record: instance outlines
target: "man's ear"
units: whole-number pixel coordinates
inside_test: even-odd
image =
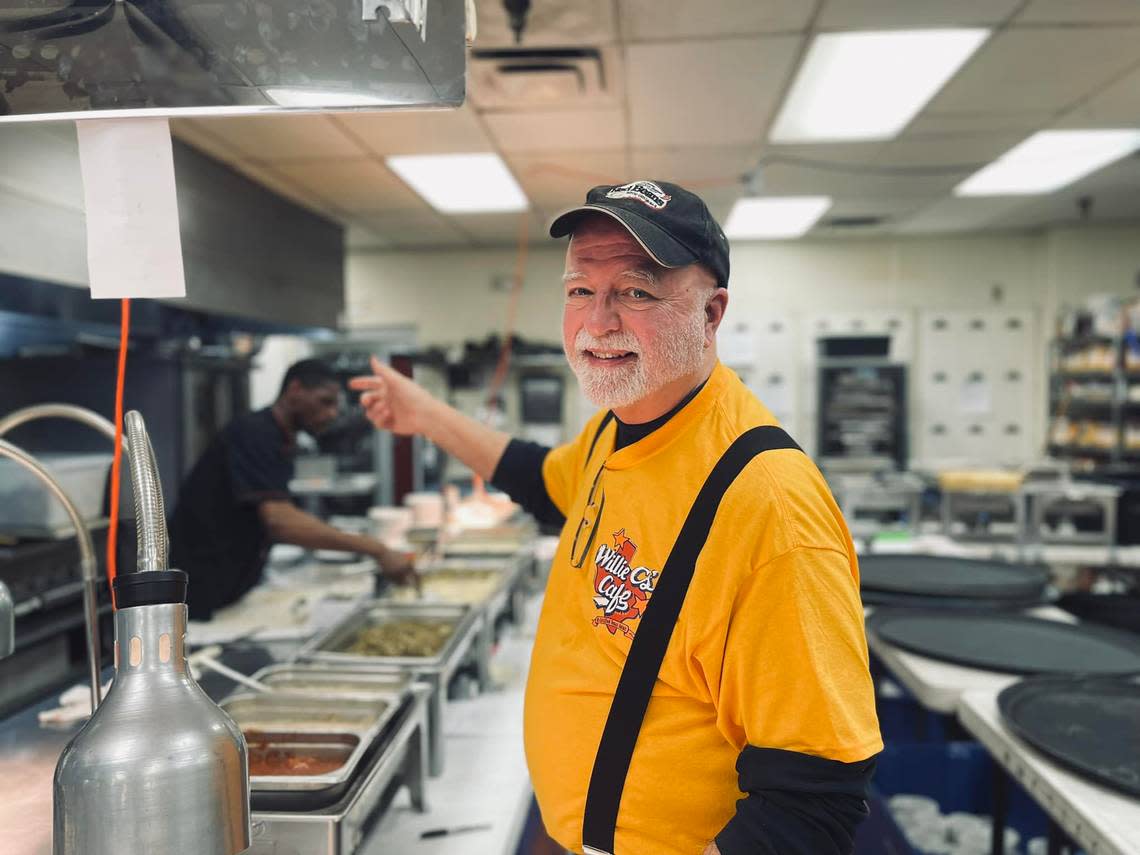
[[[711,332],[714,336],[724,316],[728,302],[728,294],[727,289],[718,286],[706,301],[705,306],[705,322],[712,327]]]

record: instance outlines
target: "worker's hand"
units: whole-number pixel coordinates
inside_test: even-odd
[[[711,843],[710,842],[704,851],[702,855],[720,855],[720,851],[715,842]]]
[[[349,388],[363,392],[360,399],[368,418],[375,427],[403,435],[423,433],[430,417],[429,412],[436,401],[429,393],[413,381],[371,356],[373,374],[352,378],[349,382]]]
[[[419,591],[420,583],[420,578],[415,569],[413,561],[409,555],[389,550],[385,550],[382,556],[376,556],[383,576],[400,585],[414,585]]]

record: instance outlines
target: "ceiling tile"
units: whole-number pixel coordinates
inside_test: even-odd
[[[1107,222],[1140,221],[1140,172],[1132,162],[1120,161],[1056,193],[1024,199],[1023,204],[991,219],[989,225],[1000,228],[1032,228],[1065,223],[1078,224],[1084,222],[1091,226]]]
[[[340,210],[349,213],[423,210],[427,205],[419,196],[383,166],[372,159],[371,158],[312,161],[283,161],[273,164],[273,168],[296,185]]]
[[[988,164],[1023,140],[1026,135],[1019,132],[966,136],[956,136],[951,138],[907,137],[883,144],[872,160],[874,164],[884,169],[896,167],[910,171],[921,171],[926,168],[935,171],[945,171],[951,174],[970,173]]]
[[[479,215],[457,215],[451,218],[453,227],[471,238],[472,242],[480,246],[516,246],[519,238],[520,214],[481,214]],[[532,211],[526,215],[526,235],[528,243],[535,244],[551,241],[544,217]]]
[[[327,200],[314,194],[307,188],[297,183],[288,176],[281,174],[273,167],[259,162],[243,161],[229,161],[230,166],[278,195],[326,217],[336,220],[343,220],[343,212],[339,210]]]
[[[624,182],[633,179],[626,153],[623,149],[593,152],[579,152],[575,151],[513,154],[507,155],[507,161],[531,203],[546,217],[551,217],[565,209],[582,203],[588,190],[599,184]]]
[[[278,114],[265,116],[215,117],[195,119],[194,124],[202,132],[211,134],[241,154],[243,158],[269,161],[283,159],[312,158],[357,157],[363,153],[326,115],[298,114]]]
[[[1016,18],[1016,23],[1110,23],[1127,22],[1140,23],[1140,4],[1133,0],[1081,0],[1077,2],[1070,0],[1032,0]]]
[[[716,147],[688,147],[645,149],[635,149],[631,151],[633,173],[636,177],[671,181],[681,184],[698,193],[702,193],[702,188],[731,186],[736,187],[741,186],[743,174],[753,171],[759,160],[760,146],[720,146]]]
[[[1140,66],[1094,95],[1057,121],[1054,126],[1073,128],[1119,127],[1140,127]]]
[[[806,28],[812,16],[814,4],[800,0],[722,0],[716,4],[689,0],[623,0],[619,4],[621,30],[625,41],[675,40],[722,36],[741,36],[774,33],[800,32]]]
[[[994,25],[1002,23],[1024,0],[955,0],[951,2],[915,2],[911,0],[826,0],[815,24],[816,29],[832,30],[900,29],[904,28]]]
[[[1001,114],[1013,109],[1026,114],[1039,111],[1055,113],[1070,106],[1108,83],[1137,61],[1137,46],[1140,42],[1140,28],[1086,29],[1049,27],[1005,30],[995,35],[928,105],[929,113]]]
[[[627,59],[632,144],[639,147],[679,145],[760,144],[790,74],[801,42],[798,36],[764,37],[629,45]]]
[[[358,227],[371,230],[391,248],[403,248],[470,246],[470,240],[445,217],[433,211],[426,211],[385,214],[355,218]]]
[[[811,166],[818,163],[820,168],[837,167],[847,167],[873,163],[885,143],[878,141],[872,142],[860,142],[783,145],[768,144],[762,150],[762,163],[766,166],[770,164],[785,164]]]
[[[950,233],[958,232],[979,231],[994,219],[1026,204],[1025,197],[976,197],[966,198],[945,196],[899,224],[895,231],[901,234]]]
[[[571,3],[554,0],[534,0],[527,15],[521,44],[517,44],[509,25],[502,0],[476,0],[478,33],[473,47],[477,49],[512,47],[533,48],[540,47],[594,45],[615,41],[617,37],[613,0],[575,0]]]
[[[929,175],[893,174],[874,165],[849,165],[842,169],[829,168],[821,164],[773,162],[763,168],[763,192],[768,195],[826,195],[834,198],[849,197],[892,197],[901,199],[931,197],[947,192],[962,179],[963,175]]]
[[[906,138],[931,137],[948,139],[957,137],[984,134],[1019,133],[1025,136],[1050,124],[1055,114],[1053,111],[1043,110],[1024,112],[1012,108],[1001,111],[933,111],[928,109],[919,115],[907,128],[904,133]]]
[[[454,110],[409,111],[340,113],[331,117],[334,123],[347,130],[346,136],[355,138],[370,151],[378,155],[485,152],[491,150],[492,146],[474,109],[469,106]]]
[[[843,197],[834,199],[832,206],[823,217],[825,221],[837,218],[877,217],[885,219],[887,227],[892,227],[898,222],[932,203],[938,197],[901,198],[895,195],[888,197]]]
[[[502,152],[550,151],[578,150],[584,151],[622,148],[626,143],[624,112],[618,109],[596,110],[501,112],[484,112],[484,120],[494,140]]]

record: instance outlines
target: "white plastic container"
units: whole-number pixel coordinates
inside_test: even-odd
[[[412,492],[405,495],[404,504],[412,510],[413,526],[419,528],[439,528],[443,523],[443,498],[440,493],[430,492]]]
[[[58,536],[71,531],[72,527],[63,505],[50,494],[35,476],[11,460],[0,458],[0,532],[19,536],[40,537]],[[68,454],[44,453],[35,455],[37,459],[57,481],[88,523],[102,518],[104,492],[112,460],[111,453]]]

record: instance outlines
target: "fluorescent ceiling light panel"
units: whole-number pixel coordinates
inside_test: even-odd
[[[770,141],[777,143],[894,139],[991,34],[988,29],[943,29],[822,34],[815,37],[770,133]]]
[[[529,208],[525,195],[499,156],[491,153],[478,154],[415,155],[393,156],[386,159],[387,165],[436,210],[450,214],[519,212]]]
[[[764,197],[742,198],[737,200],[726,222],[725,231],[728,238],[755,239],[789,239],[801,236],[809,230],[832,205],[831,197]]]
[[[1075,130],[1041,131],[1028,138],[964,181],[953,190],[956,196],[991,196],[1047,194],[1059,189],[1095,171],[1140,149],[1140,129],[1111,129],[1107,130]]]

